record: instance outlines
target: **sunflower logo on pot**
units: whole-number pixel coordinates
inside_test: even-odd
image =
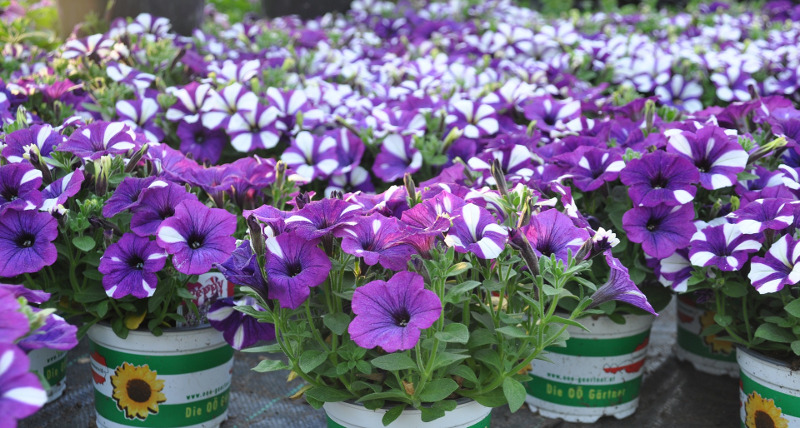
[[[773,400],[763,398],[755,391],[747,396],[747,400],[745,404],[746,417],[745,424],[747,428],[788,428],[788,422],[785,418],[781,417],[781,409],[776,407]]]
[[[125,417],[129,419],[137,418],[144,420],[151,414],[158,414],[158,404],[166,401],[166,396],[161,392],[164,386],[164,380],[157,379],[157,372],[150,370],[148,365],[136,366],[126,363],[116,368],[115,373],[111,377],[113,392],[112,396],[120,410],[125,412]]]
[[[710,347],[712,353],[730,354],[733,350],[733,342],[718,339],[716,334],[709,335],[703,336],[704,343]],[[710,311],[705,311],[699,319],[701,326],[701,331],[706,329],[708,327],[715,324],[714,317],[716,312]]]

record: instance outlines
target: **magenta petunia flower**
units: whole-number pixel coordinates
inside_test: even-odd
[[[29,371],[30,365],[27,355],[14,344],[0,344],[0,426],[13,428],[17,426],[17,421],[33,414],[47,402],[47,395],[41,384],[37,375]]]
[[[0,277],[11,277],[25,273],[37,272],[45,266],[51,265],[56,261],[57,255],[56,247],[52,242],[58,235],[58,222],[49,214],[36,211],[23,211],[9,210],[0,216]]]
[[[376,280],[357,288],[353,294],[352,309],[356,316],[349,325],[348,332],[355,343],[362,348],[371,349],[377,346],[390,353],[414,348],[420,339],[421,331],[433,325],[441,317],[442,305],[437,295],[432,291],[425,289],[422,276],[412,272],[405,271],[396,273],[389,281]]]
[[[592,296],[592,302],[588,308],[596,306],[604,302],[613,300],[625,302],[651,313],[657,315],[650,303],[648,302],[646,297],[638,288],[630,278],[628,270],[620,261],[613,256],[610,250],[605,250],[604,256],[610,269],[609,279],[594,292]]]
[[[32,210],[37,208],[41,205],[42,199],[41,192],[38,190],[42,182],[42,172],[36,169],[30,164],[26,162],[3,165],[0,168],[0,215],[8,210]]]
[[[667,147],[667,151],[685,156],[694,163],[700,173],[700,182],[703,187],[709,190],[714,190],[732,186],[737,182],[737,174],[743,172],[748,160],[748,154],[736,141],[731,139],[721,128],[709,125],[702,128],[693,133],[686,131],[670,136]]]
[[[691,202],[698,191],[695,185],[700,179],[699,172],[689,160],[682,156],[658,150],[644,155],[639,159],[632,159],[625,167],[620,174],[621,181],[629,187],[628,192],[634,205],[653,207],[661,204],[670,206],[681,205]]]
[[[43,190],[42,194],[43,200],[39,210],[51,212],[58,206],[66,203],[68,199],[78,193],[84,180],[84,174],[82,169],[78,169],[62,177],[51,183]]]
[[[59,151],[68,152],[85,160],[95,160],[105,155],[112,154],[125,154],[130,150],[138,148],[134,132],[124,122],[104,122],[100,121],[83,127],[75,131],[68,140],[57,147]]]
[[[660,259],[670,256],[676,250],[687,246],[696,230],[693,222],[695,216],[692,204],[672,207],[661,205],[654,207],[635,207],[623,214],[623,227],[630,241],[642,244],[642,248],[647,255]]]
[[[800,282],[800,241],[795,240],[789,235],[785,235],[776,241],[770,248],[764,257],[754,256],[751,261],[751,270],[747,277],[760,294],[778,292],[787,285],[793,285]]]
[[[405,269],[414,251],[414,247],[404,242],[407,234],[397,218],[384,216],[376,213],[369,216],[358,218],[356,224],[337,231],[335,235],[342,238],[341,247],[344,252],[364,259],[365,263],[370,266],[378,264],[385,268],[397,271]]]
[[[175,209],[175,214],[162,222],[156,233],[158,245],[166,250],[169,254],[173,255],[173,264],[178,271],[189,275],[207,273],[215,263],[221,263],[227,260],[236,248],[236,239],[232,235],[236,229],[236,217],[224,210],[216,208],[210,208],[195,200],[184,200]]]
[[[570,253],[574,257],[580,248],[590,237],[589,233],[583,228],[576,227],[571,219],[566,215],[555,209],[550,209],[531,217],[530,223],[520,228],[520,232],[525,234],[537,256],[542,257],[550,257],[554,255],[559,260],[566,262]]]
[[[197,201],[196,195],[187,192],[185,187],[171,182],[157,180],[152,183],[146,188],[141,190],[138,202],[132,209],[131,230],[139,236],[149,236],[155,234],[157,230],[163,221],[173,216],[176,208],[184,200]]]
[[[751,235],[745,235],[737,225],[725,223],[719,225],[706,227],[696,232],[693,236],[690,243],[691,246],[689,256],[691,263],[696,266],[715,266],[723,271],[737,271],[741,269],[749,258],[749,254],[761,249],[761,242]]]
[[[108,296],[117,299],[130,295],[139,298],[151,297],[154,293],[157,285],[157,273],[164,267],[167,255],[156,242],[146,237],[141,237],[131,233],[125,233],[119,241],[110,245],[101,258],[98,270],[104,275],[102,282]]]
[[[29,321],[26,315],[20,311],[20,304],[15,293],[11,290],[4,287],[0,287],[0,310],[3,315],[0,319],[0,344],[13,344],[17,340],[29,332],[30,328]]]
[[[362,213],[361,206],[338,199],[325,199],[318,201],[313,201],[307,204],[300,210],[293,213],[284,220],[289,230],[296,231],[302,238],[310,240],[332,234],[346,227],[355,225],[358,218]]]
[[[295,309],[305,302],[310,294],[310,288],[322,284],[327,278],[331,268],[331,262],[324,252],[317,247],[318,240],[305,240],[294,232],[289,232],[265,240],[268,253],[265,269],[267,274],[268,288],[268,297],[279,301],[281,307]]]
[[[445,244],[461,253],[472,253],[483,259],[494,259],[498,257],[505,247],[509,232],[502,226],[498,224],[496,218],[487,210],[471,203],[467,203],[454,211],[452,225],[444,239]]]
[[[210,306],[208,313],[208,320],[212,327],[222,332],[225,339],[234,349],[239,350],[249,347],[261,341],[270,341],[276,338],[274,325],[260,322],[251,316],[235,309],[237,307],[246,306],[261,311],[265,310],[250,297],[245,297],[238,300],[231,298],[219,299]]]

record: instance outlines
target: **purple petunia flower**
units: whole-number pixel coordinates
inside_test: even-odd
[[[201,108],[202,114],[201,119],[204,126],[210,129],[216,129],[225,128],[233,115],[239,111],[249,109],[253,106],[257,105],[258,99],[254,93],[238,82],[236,82],[218,91],[210,90]]]
[[[106,68],[106,72],[109,78],[114,81],[125,84],[136,90],[142,90],[148,88],[155,80],[156,76],[152,74],[142,72],[125,64],[112,61],[107,64]]]
[[[178,123],[176,134],[180,140],[180,150],[194,159],[201,162],[207,162],[213,164],[218,161],[224,148],[228,141],[227,134],[222,130],[210,130],[198,122],[191,123],[183,121]]]
[[[758,256],[753,257],[751,261],[751,268],[748,278],[759,293],[763,294],[776,292],[782,289],[787,285],[793,285],[800,282],[800,241],[796,241],[789,235],[785,235],[775,242],[763,258]]]
[[[84,174],[82,169],[78,169],[51,183],[43,190],[42,194],[43,200],[40,209],[42,211],[52,212],[60,205],[65,204],[69,198],[75,195],[80,191],[84,178]]]
[[[362,348],[371,349],[378,346],[388,353],[412,349],[418,343],[422,330],[431,327],[441,316],[442,305],[437,295],[432,291],[425,289],[422,276],[412,272],[405,271],[396,273],[389,281],[376,280],[357,288],[353,294],[352,309],[356,316],[349,325],[348,332],[355,343]]]
[[[648,302],[646,297],[638,288],[630,278],[628,270],[619,260],[612,256],[611,250],[606,250],[604,254],[607,263],[610,269],[609,280],[597,289],[592,296],[592,302],[589,307],[590,308],[605,302],[613,300],[625,302],[651,313],[657,315],[650,303]]]
[[[119,213],[132,208],[138,205],[140,195],[142,191],[152,185],[156,181],[155,177],[140,178],[132,177],[126,177],[118,186],[114,193],[106,202],[102,211],[103,216],[110,219]],[[160,182],[152,187],[166,187],[168,183],[165,181],[158,181]]]
[[[580,248],[591,236],[585,229],[576,227],[571,219],[566,215],[555,209],[551,209],[531,217],[530,223],[519,230],[525,235],[537,256],[549,257],[555,255],[556,259],[566,262],[570,251],[574,258]]]
[[[229,259],[222,263],[215,266],[226,278],[230,282],[242,286],[249,286],[256,290],[266,298],[267,294],[267,283],[262,274],[255,254],[249,240],[244,240],[240,244],[232,253]]]
[[[37,375],[29,371],[30,365],[27,355],[14,344],[0,344],[0,426],[13,428],[17,426],[17,421],[33,414],[47,402],[47,395],[41,384]]]
[[[525,117],[529,120],[536,120],[538,128],[547,131],[551,131],[569,121],[579,116],[581,108],[580,101],[576,100],[567,100],[561,101],[555,100],[551,95],[530,98],[528,103],[524,108]]]
[[[5,146],[2,150],[2,156],[6,158],[10,163],[16,163],[23,162],[29,153],[34,145],[41,156],[49,156],[55,147],[64,141],[64,136],[57,132],[49,125],[44,125],[34,125],[28,128],[15,131],[5,136]]]
[[[23,211],[9,210],[0,216],[0,277],[11,277],[25,273],[37,272],[45,266],[53,265],[57,257],[57,251],[55,246],[52,242],[58,235],[58,222],[49,214],[36,211]]]
[[[251,316],[235,309],[239,306],[247,306],[257,310],[264,311],[250,296],[237,300],[230,298],[220,299],[211,305],[208,312],[208,320],[212,327],[222,332],[225,339],[234,349],[239,350],[249,347],[261,341],[270,341],[275,339],[275,329],[272,324],[260,322]]]
[[[659,150],[644,155],[639,159],[632,159],[620,173],[620,180],[629,187],[628,192],[635,207],[639,205],[650,207],[661,205],[673,206],[686,204],[692,201],[698,189],[693,185],[699,181],[700,175],[692,163],[683,156],[672,154]]]
[[[759,199],[752,202],[727,216],[731,222],[736,224],[741,233],[746,234],[756,234],[768,230],[782,230],[793,224],[795,220],[794,212],[795,208],[788,199],[767,198],[769,199]]]
[[[55,314],[51,314],[45,319],[45,324],[18,342],[18,346],[27,352],[36,349],[46,348],[50,349],[66,351],[71,349],[78,345],[77,332],[77,327],[68,323],[61,317]],[[33,311],[38,311],[34,307]]]
[[[738,173],[743,172],[748,160],[748,153],[735,141],[731,141],[730,137],[720,128],[713,126],[706,126],[693,133],[686,131],[670,136],[667,147],[668,152],[680,154],[693,161],[700,173],[700,182],[703,187],[709,190],[714,190],[732,186],[736,183]]]
[[[161,142],[165,135],[163,130],[153,120],[159,112],[160,108],[156,100],[152,98],[145,98],[137,100],[121,100],[116,103],[116,111],[120,120],[134,130],[143,133],[149,142]]]
[[[42,182],[42,172],[35,168],[27,162],[10,164],[0,166],[0,215],[9,210],[33,210],[39,207],[42,201],[42,196],[40,191],[38,190]]]
[[[0,293],[7,291],[14,295],[14,297],[24,297],[29,303],[40,304],[49,300],[51,294],[40,290],[31,290],[22,285],[18,285],[4,284],[0,283]]]
[[[305,302],[310,294],[310,288],[322,284],[327,278],[331,268],[331,262],[324,252],[317,247],[318,240],[305,240],[294,232],[288,232],[266,240],[266,246],[268,253],[265,269],[268,277],[268,297],[279,301],[281,307],[295,309]]]
[[[622,156],[618,151],[612,151],[589,146],[582,146],[570,153],[559,156],[559,158],[567,162],[569,167],[566,171],[566,177],[571,178],[574,185],[582,191],[586,192],[593,191],[599,188],[606,182],[610,182],[616,180],[620,172],[625,166]]]
[[[659,278],[659,282],[664,285],[670,287],[678,293],[687,291],[688,285],[688,281],[691,277],[694,269],[689,259],[689,252],[688,248],[683,248],[675,251],[672,255],[660,260],[657,272]]]
[[[177,102],[168,109],[165,116],[168,121],[181,121],[187,123],[196,123],[200,117],[201,109],[211,90],[211,85],[207,84],[200,84],[196,82],[192,82],[182,88],[168,88],[168,91],[177,98]]]
[[[332,234],[346,227],[355,225],[357,219],[361,214],[361,206],[349,203],[339,199],[324,199],[319,201],[313,201],[307,204],[301,209],[285,219],[285,223],[288,229],[295,231],[303,238],[309,240]]]
[[[449,126],[458,128],[464,131],[464,137],[474,139],[484,137],[495,134],[499,128],[497,112],[491,106],[484,104],[479,104],[469,100],[462,99],[451,102],[451,112],[446,118],[446,122]]]
[[[391,182],[403,177],[407,173],[413,174],[421,168],[423,160],[422,155],[417,149],[413,147],[413,142],[411,137],[395,134],[391,134],[382,141],[380,153],[376,156],[372,169],[373,173],[379,178],[387,182]]]
[[[100,121],[83,127],[75,131],[66,142],[59,145],[58,150],[71,153],[85,160],[96,160],[105,155],[112,154],[125,154],[130,150],[138,148],[135,135],[128,125],[122,122],[104,122]]]
[[[661,205],[654,207],[634,207],[623,215],[623,227],[630,241],[642,244],[642,248],[647,255],[660,259],[667,257],[674,253],[677,249],[687,247],[696,229],[692,222],[694,218],[694,210],[691,204],[672,207]]]
[[[238,152],[249,152],[258,149],[270,149],[276,146],[279,140],[279,131],[274,127],[279,112],[273,107],[267,107],[260,105],[246,110],[241,110],[232,115],[225,130],[230,134],[231,144]]]
[[[236,229],[236,219],[233,215],[222,209],[210,208],[195,200],[183,200],[175,209],[175,214],[162,222],[156,233],[158,245],[165,249],[169,254],[173,255],[173,264],[178,271],[187,275],[207,273],[215,263],[221,263],[227,260],[236,247],[236,240],[232,235]]]
[[[139,236],[149,236],[155,234],[162,222],[175,214],[176,207],[183,201],[197,201],[196,195],[187,192],[185,187],[174,183],[158,180],[149,184],[147,188],[141,190],[138,203],[132,208],[131,230]]]
[[[452,225],[444,239],[445,243],[459,252],[464,253],[470,252],[483,259],[494,259],[498,257],[505,247],[509,232],[502,226],[498,224],[496,219],[489,211],[471,203],[467,203],[454,211]]]
[[[691,113],[701,110],[703,106],[700,98],[703,93],[703,88],[699,83],[693,80],[686,80],[682,74],[674,74],[667,84],[657,86],[655,90],[655,94],[662,103],[682,111],[686,111]]]
[[[151,297],[155,292],[158,278],[156,273],[163,269],[166,261],[166,254],[155,241],[126,232],[119,241],[110,245],[101,258],[98,270],[104,275],[102,282],[108,296],[117,299],[130,295],[139,298]]]
[[[737,225],[725,223],[719,225],[706,227],[696,232],[693,236],[690,243],[691,247],[689,257],[692,264],[696,266],[715,266],[723,271],[737,271],[741,269],[748,259],[748,254],[761,249],[761,243],[752,236],[744,235]]]
[[[299,175],[308,181],[312,181],[316,179],[327,179],[339,166],[337,151],[337,144],[335,139],[329,136],[317,137],[307,131],[301,131],[292,142],[290,147],[285,150],[280,158]]]
[[[341,247],[344,252],[364,259],[365,263],[370,266],[378,264],[385,268],[397,271],[405,269],[414,251],[413,247],[404,241],[407,235],[404,229],[397,218],[384,216],[378,213],[359,218],[356,224],[337,231],[335,235],[342,238]]]
[[[26,315],[20,311],[20,304],[12,290],[2,287],[0,290],[0,310],[3,315],[0,319],[0,344],[13,344],[18,339],[28,333],[30,329],[29,321]]]

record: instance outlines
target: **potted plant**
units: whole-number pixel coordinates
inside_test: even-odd
[[[0,219],[5,258],[0,276],[52,294],[53,298],[41,305],[82,323],[79,332],[89,336],[98,425],[172,424],[215,426],[226,418],[233,353],[220,333],[207,325],[206,312],[215,298],[228,295],[232,289],[220,274],[211,272],[214,263],[226,261],[235,247],[236,217],[226,210],[238,210],[224,190],[215,196],[225,209],[217,208],[203,187],[186,184],[189,175],[203,176],[205,168],[165,145],[150,143],[123,122],[74,123],[57,130],[45,124],[28,127],[20,120],[7,131],[0,170],[4,187]],[[274,166],[265,164],[261,171],[272,171]],[[165,389],[165,375],[171,385]]]
[[[514,412],[525,403],[528,366],[549,346],[565,344],[567,326],[581,326],[576,319],[609,299],[633,297],[635,288],[622,267],[614,265],[621,281],[598,288],[583,279],[591,264],[605,259],[592,257],[597,249],[605,250],[603,242],[594,248],[591,239],[570,244],[564,259],[538,252],[518,226],[542,218],[533,228],[544,234],[555,232],[549,218],[567,216],[555,210],[539,211],[534,194],[525,186],[473,194],[455,183],[429,184],[418,190],[407,175],[405,188],[391,188],[382,195],[354,194],[314,201],[298,196],[296,209],[288,212],[267,205],[246,213],[250,234],[221,270],[261,306],[239,305],[236,310],[274,326],[276,343],[252,350],[282,354],[286,359],[262,360],[255,371],[289,370],[309,383],[302,394],[313,407],[324,407],[332,426],[402,425],[467,427],[488,425],[491,407],[508,404]],[[562,299],[575,302],[570,312],[556,312]],[[639,292],[636,304],[649,307]],[[577,283],[586,285],[575,290],[567,286]],[[567,220],[569,229],[579,229]]]

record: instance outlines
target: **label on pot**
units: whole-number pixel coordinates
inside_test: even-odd
[[[156,427],[180,427],[196,425],[213,420],[226,412],[228,405],[233,365],[233,349],[228,346],[183,355],[150,355],[134,354],[110,349],[90,341],[91,370],[95,389],[95,405],[98,415],[109,422],[125,426]]]
[[[30,370],[46,380],[49,386],[47,390],[48,397],[52,397],[53,393],[60,392],[58,387],[60,383],[64,381],[66,377],[67,362],[66,358],[68,354],[64,351],[60,351],[44,348],[31,351],[28,355],[31,363]]]
[[[203,274],[198,276],[198,282],[187,284],[187,289],[194,297],[193,301],[198,310],[199,316],[185,306],[178,307],[178,313],[184,316],[186,322],[180,322],[175,325],[180,328],[191,326],[196,326],[208,323],[207,315],[210,307],[217,299],[233,296],[234,292],[234,284],[228,281],[221,273],[214,272]]]
[[[701,332],[707,327],[713,325],[715,312],[697,305],[688,298],[682,297],[678,299],[677,312],[678,325],[677,334],[677,343],[680,348],[699,357],[720,361],[735,363],[736,359],[733,343],[729,341],[717,339],[716,335],[701,336]]]
[[[490,428],[491,418],[491,413],[488,413],[485,418],[478,422],[467,427],[462,428]],[[340,424],[336,422],[326,415],[327,423],[327,428],[351,428]],[[449,426],[444,422],[440,422],[441,426]],[[437,421],[435,420],[431,423],[436,423]]]
[[[740,371],[740,410],[741,426],[749,428],[772,427],[778,428],[783,427],[800,427],[800,397],[774,390],[757,382],[748,376],[745,372]]]
[[[649,329],[632,336],[602,339],[572,337],[567,342],[567,347],[550,347],[546,356],[552,363],[540,360],[533,360],[530,375],[534,379],[526,384],[528,394],[543,401],[565,406],[580,407],[608,407],[630,402],[638,397],[650,333]]]

